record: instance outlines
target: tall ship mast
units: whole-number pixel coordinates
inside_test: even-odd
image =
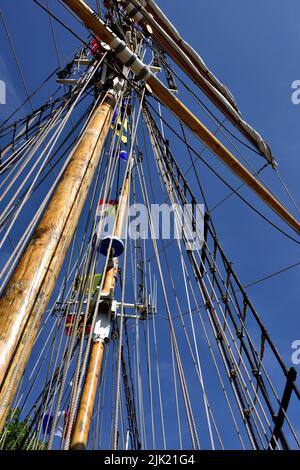
[[[62,27],[76,40],[77,49],[64,61],[58,56],[58,68],[26,99],[25,103],[3,121],[0,128],[0,244],[1,248],[0,281],[0,448],[14,450],[94,450],[105,449],[120,450],[181,449],[200,450],[299,450],[300,391],[297,385],[297,370],[273,340],[272,327],[278,316],[270,317],[267,297],[259,310],[224,247],[214,219],[214,208],[223,204],[223,218],[227,219],[225,203],[230,197],[240,201],[245,211],[253,211],[266,229],[276,231],[288,243],[300,245],[299,210],[286,184],[281,181],[293,207],[284,203],[264,177],[267,171],[281,178],[271,146],[243,116],[233,95],[208,68],[199,53],[185,39],[154,0],[61,0],[59,14],[51,3],[35,0],[36,10],[50,22],[52,36],[58,54],[55,27]],[[227,196],[212,207],[207,194],[213,185],[227,187]],[[33,106],[32,99],[46,86],[48,98],[39,106]],[[17,59],[10,32],[2,14],[4,30]],[[68,26],[70,20],[80,24],[80,34]],[[228,224],[228,231],[237,231],[239,220],[234,227]]]

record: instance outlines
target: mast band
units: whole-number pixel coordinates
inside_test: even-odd
[[[113,40],[109,45],[114,53],[116,54],[117,58],[135,74],[138,80],[148,80],[152,74],[146,65],[138,58],[136,54],[131,51],[124,41],[115,36]]]
[[[126,44],[124,42],[120,42],[120,44],[118,44],[118,45],[114,50],[115,53],[118,54],[123,51],[126,47]]]
[[[147,81],[150,77],[151,76],[151,72],[149,71],[148,67],[145,67],[136,77],[137,80],[143,80]]]
[[[137,58],[136,54],[133,54],[132,56],[124,65],[128,67],[131,67],[137,59]]]
[[[143,16],[139,9],[131,3],[130,3],[126,6],[125,10],[129,17],[135,19],[137,23],[140,23],[143,18]]]

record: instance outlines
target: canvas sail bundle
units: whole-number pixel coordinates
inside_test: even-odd
[[[212,101],[248,139],[269,163],[275,165],[274,157],[268,144],[258,132],[249,124],[242,117],[235,100],[229,89],[220,82],[211,71],[197,52],[184,40],[171,22],[153,0],[127,0],[124,2],[126,13],[140,23],[144,19],[154,28],[154,36],[157,42],[163,40],[162,47],[166,49],[174,61],[183,68],[190,77]]]

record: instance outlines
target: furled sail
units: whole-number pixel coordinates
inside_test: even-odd
[[[214,103],[231,121],[249,140],[271,164],[275,164],[274,156],[268,144],[256,130],[243,119],[233,96],[226,86],[221,83],[209,69],[201,57],[181,36],[174,26],[157,5],[154,0],[129,0],[124,1],[127,14],[132,17],[139,23],[144,19],[153,27],[155,40],[162,41],[162,46],[167,50],[169,54],[185,71],[202,90]]]

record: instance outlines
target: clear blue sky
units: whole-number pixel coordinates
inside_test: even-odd
[[[215,74],[232,91],[243,114],[266,139],[270,144],[276,157],[280,170],[300,206],[299,176],[300,172],[300,140],[299,135],[300,107],[291,103],[291,83],[300,78],[299,52],[300,48],[299,2],[295,0],[284,2],[277,0],[254,0],[250,2],[213,0],[208,2],[199,0],[172,1],[158,0],[158,4],[165,11],[186,40],[192,44]],[[299,246],[285,238],[250,211],[243,203],[234,196],[212,214],[221,241],[243,283],[247,284],[284,267],[300,260]],[[16,49],[29,91],[33,90],[57,65],[55,53],[51,40],[48,16],[30,0],[0,0],[0,7],[4,14]],[[291,343],[300,337],[299,294],[300,268],[296,269],[250,289],[249,294],[287,364],[291,365]],[[8,89],[6,106],[0,106],[0,117],[5,119],[25,98],[25,93],[2,27],[0,22],[0,79],[5,81]],[[210,206],[213,206],[227,194],[228,190],[199,164],[199,168]],[[59,26],[55,25],[61,59],[65,59],[78,45],[78,41]],[[80,27],[61,7],[55,0],[49,0],[49,6],[85,39],[85,34]],[[279,197],[293,210],[271,170],[263,174]],[[243,189],[243,194],[281,227],[286,227],[248,191]],[[252,157],[251,163],[257,168],[264,163],[259,157]],[[46,89],[34,102],[39,106],[48,94]],[[238,181],[225,170],[224,175],[237,187]],[[209,162],[220,168],[214,157],[207,155]],[[189,99],[184,93],[179,96],[185,101]],[[183,153],[177,160],[186,159]],[[94,7],[95,2],[90,0],[90,4]]]

